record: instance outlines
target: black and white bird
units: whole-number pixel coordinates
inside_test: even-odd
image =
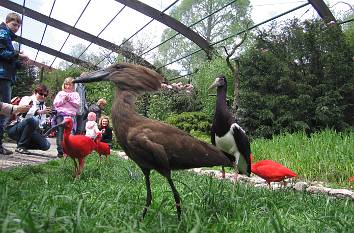
[[[236,179],[238,173],[244,174],[250,177],[251,169],[251,161],[250,157],[251,153],[250,144],[249,140],[243,129],[236,123],[234,118],[228,109],[226,100],[227,90],[227,82],[225,76],[221,75],[215,79],[214,83],[208,88],[210,89],[217,88],[217,96],[215,109],[215,113],[211,129],[211,143],[221,150],[228,156],[232,156],[235,161],[235,165]],[[222,169],[222,177],[225,178],[225,171],[223,166]]]

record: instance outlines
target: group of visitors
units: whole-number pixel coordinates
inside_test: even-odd
[[[16,71],[29,59],[21,52],[16,52],[11,42],[16,38],[15,34],[19,29],[22,23],[20,15],[13,13],[7,15],[5,22],[0,25],[0,154],[8,155],[14,153],[2,146],[4,131],[6,129],[9,137],[17,142],[17,147],[15,151],[22,154],[29,154],[28,149],[48,150],[51,144],[43,134],[43,129],[48,119],[49,115],[53,115],[52,124],[59,124],[66,118],[71,117],[74,123],[73,134],[84,134],[94,140],[97,134],[103,135],[101,141],[105,142],[112,146],[112,129],[109,125],[109,119],[106,115],[101,117],[101,113],[106,104],[106,100],[100,99],[94,104],[87,106],[85,92],[83,84],[73,84],[74,78],[70,77],[65,79],[62,86],[62,90],[58,92],[54,99],[53,108],[45,106],[46,98],[50,92],[44,84],[38,84],[35,88],[32,95],[22,97],[18,105],[14,105],[10,104],[11,96],[11,87],[16,83]],[[56,137],[58,157],[63,157],[63,149],[61,145],[63,138],[63,127],[58,127]],[[14,117],[5,125],[6,119],[11,115]]]

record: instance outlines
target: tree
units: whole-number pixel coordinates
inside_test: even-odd
[[[244,25],[248,25],[250,21],[249,14],[249,0],[243,0],[237,1],[224,8],[223,7],[232,1],[229,0],[183,0],[180,5],[175,8],[171,11],[170,15],[188,26],[193,24],[205,17],[208,17],[190,28],[194,30],[207,40],[210,44],[216,42],[230,35],[234,34],[242,28],[244,30]],[[177,58],[180,58],[190,53],[199,49],[195,44],[181,35],[177,35],[176,37],[168,41],[159,47],[160,57],[165,64]],[[196,69],[202,61],[206,60],[206,54],[202,53],[197,53],[180,61],[180,63],[186,71],[192,71]],[[166,29],[163,34],[162,41],[165,41],[177,33],[171,29]],[[228,44],[232,44],[234,39],[229,39],[220,44],[220,46]],[[217,13],[216,11],[220,9]]]
[[[253,136],[270,137],[274,134],[304,130],[309,133],[329,127],[339,130],[343,130],[348,127],[353,125],[354,65],[352,60],[353,46],[349,45],[340,27],[335,25],[325,25],[323,21],[313,20],[301,23],[296,20],[288,22],[269,31],[260,31],[256,36],[254,46],[240,58],[242,77],[241,81],[240,106],[238,113],[241,121]]]
[[[33,89],[33,87],[38,80],[36,80],[36,78],[38,74],[36,67],[32,66],[27,66],[29,67],[24,67],[20,69],[17,73],[17,79],[16,83],[13,87],[12,93],[12,97],[19,96],[21,97],[24,96],[32,95]]]

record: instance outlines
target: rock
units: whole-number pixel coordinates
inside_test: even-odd
[[[306,188],[306,191],[311,193],[315,193],[328,194],[331,190],[331,188],[329,188],[318,186],[308,186],[310,187]]]
[[[354,192],[350,191],[351,190],[341,189],[333,189],[329,191],[329,195],[334,196],[337,198],[341,198],[350,197],[353,201],[354,199]]]
[[[294,189],[298,191],[302,191],[306,190],[307,187],[308,189],[309,185],[305,182],[298,182],[294,185]]]

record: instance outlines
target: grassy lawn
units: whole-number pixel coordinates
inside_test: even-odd
[[[141,171],[133,162],[124,160],[114,156],[110,157],[108,162],[99,163],[97,154],[87,158],[87,163],[80,179],[73,178],[73,164],[71,160],[54,160],[42,165],[21,167],[0,172],[0,214],[1,232],[352,232],[354,228],[354,202],[349,199],[334,199],[328,196],[316,195],[290,190],[281,190],[273,191],[257,188],[243,184],[233,184],[229,182],[201,176],[185,171],[174,172],[173,179],[182,199],[182,214],[181,221],[177,220],[172,194],[165,179],[154,171],[151,178],[153,197],[152,205],[144,220],[140,219],[145,202],[145,184]],[[290,167],[298,173],[301,179],[319,179],[338,186],[344,185],[349,187],[349,183],[343,178],[353,172],[353,134],[337,134],[327,131],[317,136],[325,137],[327,141],[319,142],[308,139],[307,143],[298,141],[301,135],[286,135],[270,141],[263,140],[255,141],[252,146],[256,159],[273,159],[281,162]],[[323,169],[337,169],[342,175],[335,175]],[[333,158],[329,158],[331,147],[335,144]],[[351,145],[351,151],[347,147]]]

